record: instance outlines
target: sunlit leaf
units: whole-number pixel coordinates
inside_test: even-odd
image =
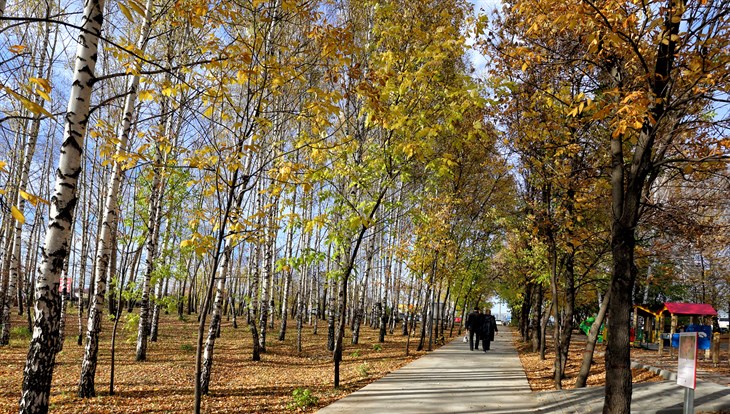
[[[128,7],[122,3],[118,3],[120,9],[124,16],[131,22],[135,21],[134,20],[130,11]]]
[[[52,88],[50,81],[46,79],[40,78],[30,77],[29,81],[36,84],[42,88],[44,92],[49,93],[51,92]]]
[[[150,90],[143,90],[139,92],[139,97],[140,101],[149,101],[153,99],[154,99],[154,91]]]
[[[130,8],[140,15],[140,16],[145,17],[146,13],[145,12],[145,7],[136,1],[134,0],[129,0],[128,4]]]
[[[23,214],[14,206],[11,206],[11,213],[14,219],[23,224],[25,223],[25,218]]]

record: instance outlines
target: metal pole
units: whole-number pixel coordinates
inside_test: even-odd
[[[684,403],[684,414],[694,414],[694,398],[695,390],[691,388],[685,388]]]

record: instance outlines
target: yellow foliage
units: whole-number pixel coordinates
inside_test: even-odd
[[[25,218],[23,214],[14,206],[11,206],[11,214],[15,220],[16,220],[22,224],[26,223],[25,222]]]

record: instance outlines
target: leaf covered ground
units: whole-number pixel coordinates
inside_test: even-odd
[[[532,390],[537,391],[556,390],[553,378],[554,346],[550,336],[548,338],[545,360],[540,360],[538,352],[532,352],[531,345],[521,342],[516,335],[515,344]],[[698,370],[698,378],[703,380],[717,382],[726,386],[730,386],[730,363],[728,359],[727,347],[723,347],[721,354],[721,360],[719,366],[714,366],[710,360],[699,359]],[[574,334],[571,344],[565,378],[561,381],[562,389],[569,389],[574,388],[575,381],[580,369],[586,337],[580,334]],[[631,348],[631,359],[646,365],[670,370],[676,373],[677,355],[671,356],[665,350],[664,355],[659,356],[657,351],[638,348]],[[602,386],[605,382],[605,367],[604,363],[605,345],[597,344],[589,376],[587,380],[587,386]],[[639,369],[632,369],[633,383],[663,381],[662,377],[647,370]]]
[[[261,413],[310,412],[327,405],[400,367],[425,353],[416,351],[417,338],[411,338],[408,356],[404,355],[408,338],[400,335],[398,330],[382,344],[377,342],[377,330],[363,326],[359,345],[352,345],[349,334],[345,339],[345,353],[341,371],[341,387],[336,390],[332,388],[333,372],[331,353],[326,348],[327,332],[326,322],[319,320],[318,335],[312,335],[312,327],[305,326],[302,354],[296,352],[296,331],[290,327],[285,342],[278,341],[278,325],[267,333],[267,351],[258,363],[251,360],[251,334],[244,320],[239,320],[239,329],[233,329],[231,322],[224,319],[221,337],[217,340],[210,395],[203,397],[203,412],[220,413]],[[64,349],[57,357],[51,397],[51,413],[167,413],[190,412],[192,408],[197,321],[194,315],[178,320],[176,315],[162,315],[159,342],[150,343],[147,362],[134,362],[136,326],[133,322],[125,329],[120,322],[117,340],[115,387],[115,395],[109,395],[111,321],[104,320],[96,385],[97,398],[81,399],[76,396],[83,348],[76,345],[77,326],[76,315],[72,314]],[[22,318],[14,314],[10,347],[0,347],[0,413],[16,413],[29,337]],[[539,360],[539,354],[530,352],[530,346],[517,341],[516,345],[533,392],[553,389],[551,341],[544,361]],[[585,337],[575,334],[563,388],[572,388],[579,369]],[[698,373],[702,379],[724,381],[730,376],[726,346],[723,350],[720,367],[713,367],[710,361],[700,361]],[[669,354],[658,358],[655,351],[632,349],[632,358],[648,365],[672,368]],[[605,378],[603,362],[604,346],[598,345],[587,386],[602,385]],[[634,370],[634,382],[659,381],[663,379],[644,370]],[[298,388],[299,399],[292,396]]]
[[[327,327],[325,321],[319,321],[318,335],[312,335],[312,327],[304,326],[302,354],[296,353],[296,324],[291,320],[285,342],[278,341],[278,325],[267,333],[267,351],[257,363],[251,360],[252,341],[248,326],[240,319],[236,330],[224,317],[221,337],[216,341],[210,394],[202,400],[203,412],[220,413],[259,413],[312,412],[360,388],[424,354],[416,351],[418,338],[410,338],[409,357],[405,355],[407,338],[398,331],[386,337],[385,343],[378,343],[377,330],[363,326],[358,346],[352,344],[349,334],[345,337],[344,360],[341,367],[339,390],[333,389],[333,374],[332,353],[327,350]],[[135,362],[136,326],[132,322],[126,330],[120,325],[117,336],[115,372],[115,395],[109,395],[110,365],[110,345],[112,322],[104,320],[96,379],[97,398],[83,399],[76,396],[84,347],[75,345],[78,332],[76,314],[72,314],[63,351],[57,357],[54,373],[50,408],[52,413],[166,413],[191,412],[193,404],[193,385],[197,323],[195,314],[178,321],[177,315],[162,315],[159,341],[149,344],[147,362]],[[16,413],[29,337],[24,319],[14,314],[10,347],[0,347],[0,413]],[[305,390],[318,401],[302,409],[303,402],[312,402]],[[300,404],[296,407],[293,393],[297,388]]]

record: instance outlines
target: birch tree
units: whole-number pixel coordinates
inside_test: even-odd
[[[64,137],[61,148],[45,240],[41,250],[42,259],[39,265],[35,288],[35,311],[33,335],[30,344],[24,375],[20,408],[21,413],[47,413],[50,390],[57,347],[60,311],[59,278],[63,265],[69,254],[69,244],[75,207],[77,202],[76,188],[79,176],[83,141],[86,131],[97,56],[97,47],[103,20],[103,0],[87,0],[84,6],[82,29],[78,39],[72,86],[65,120]]]
[[[141,62],[137,61],[133,73],[128,79],[122,120],[117,138],[118,141],[111,174],[107,189],[95,266],[94,289],[94,295],[91,299],[87,324],[86,343],[79,384],[79,397],[86,398],[95,396],[95,378],[99,341],[106,289],[107,280],[112,252],[117,247],[112,245],[113,235],[117,230],[118,210],[118,196],[125,166],[128,162],[124,158],[128,150],[132,128],[135,116],[135,103],[137,98],[140,79]],[[145,17],[137,44],[138,50],[144,50],[151,28],[152,2],[148,0],[146,4]]]

